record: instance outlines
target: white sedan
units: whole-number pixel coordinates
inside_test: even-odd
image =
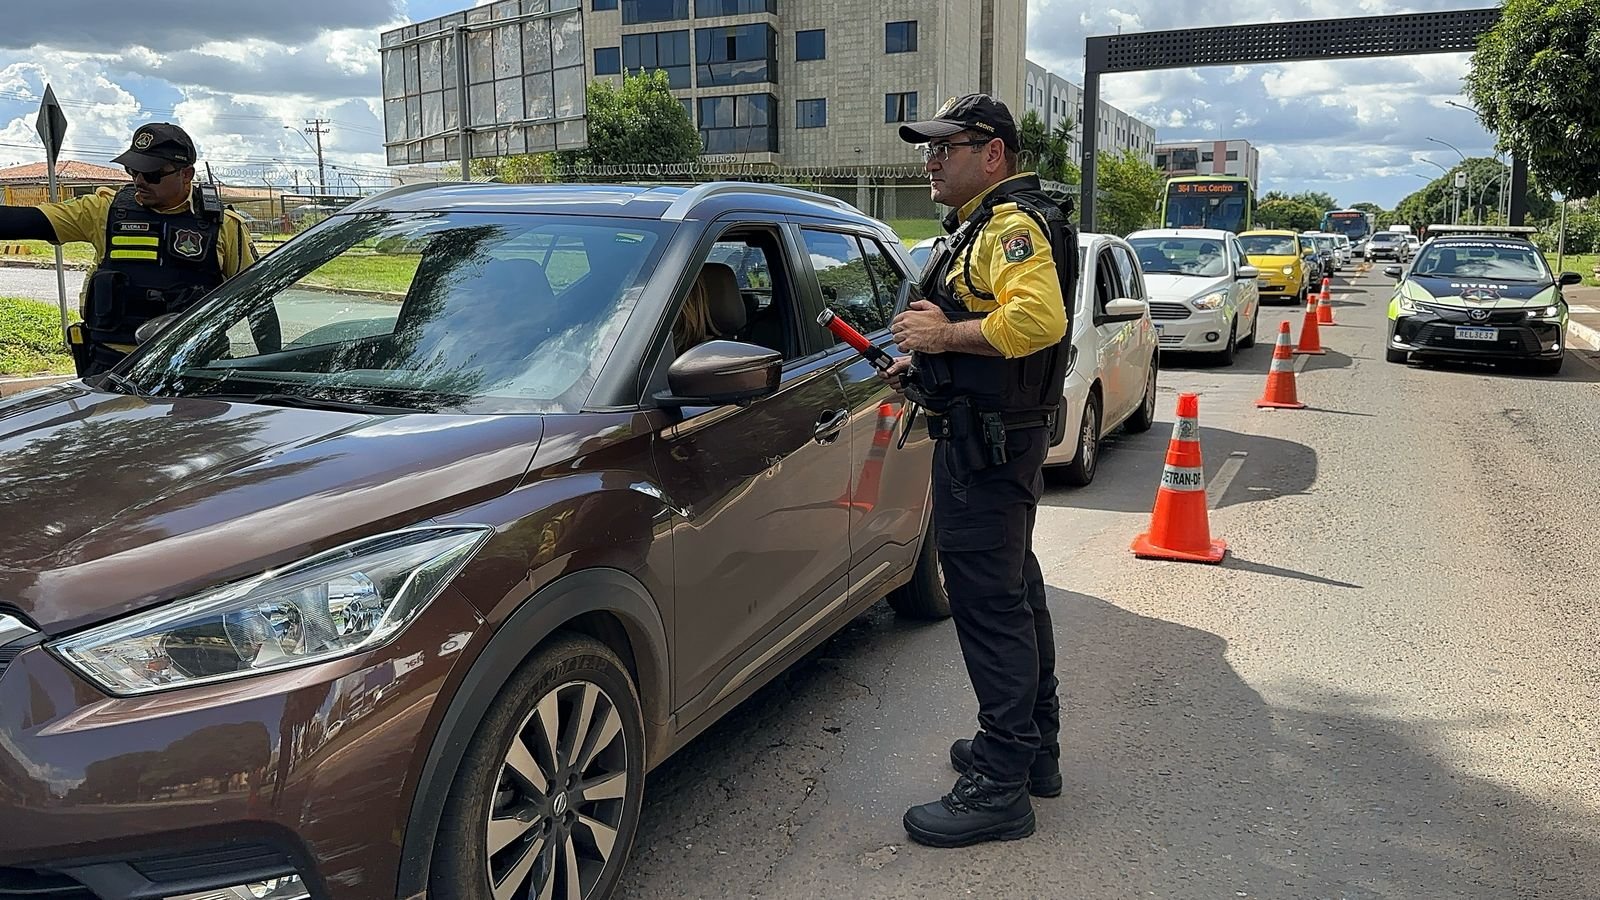
[[[1106,234],[1084,233],[1079,235],[1080,279],[1073,320],[1073,365],[1068,371],[1057,429],[1066,431],[1062,440],[1050,450],[1045,466],[1058,467],[1068,483],[1082,486],[1091,482],[1098,466],[1100,443],[1104,435],[1119,427],[1135,433],[1149,429],[1155,418],[1159,345],[1146,298],[1146,283],[1132,248],[1122,239]]]
[[[1232,365],[1236,350],[1255,345],[1260,309],[1257,267],[1250,265],[1234,233],[1209,229],[1156,229],[1136,232],[1128,236],[1128,243],[1135,249],[1148,286],[1151,315],[1160,331],[1160,346],[1166,351],[1207,353],[1222,365]]]

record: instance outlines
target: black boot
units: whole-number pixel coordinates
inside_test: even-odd
[[[1041,748],[1030,765],[1028,779],[1028,792],[1035,797],[1048,798],[1058,797],[1062,793],[1063,781],[1059,765],[1059,748]],[[973,770],[972,740],[959,738],[952,744],[949,755],[952,766],[959,774],[971,774]]]
[[[1014,840],[1032,835],[1035,829],[1035,817],[1024,785],[1000,786],[982,774],[960,776],[952,792],[935,802],[913,807],[903,816],[904,827],[913,840],[924,845],[943,848],[961,847],[992,840]]]

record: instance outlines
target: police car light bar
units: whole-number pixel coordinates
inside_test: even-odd
[[[1438,224],[1428,226],[1428,234],[1466,234],[1526,236],[1537,234],[1539,230],[1532,226],[1459,225]]]

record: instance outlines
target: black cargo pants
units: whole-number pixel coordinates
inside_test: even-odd
[[[935,537],[962,654],[979,703],[979,731],[972,744],[976,770],[1000,783],[1017,784],[1024,782],[1033,757],[1041,747],[1058,753],[1059,712],[1054,639],[1041,568],[1032,548],[1032,536],[1043,485],[1042,466],[1049,448],[1050,429],[1038,427],[1007,431],[1009,461],[998,466],[970,469],[946,439],[937,441],[934,458],[933,492]]]

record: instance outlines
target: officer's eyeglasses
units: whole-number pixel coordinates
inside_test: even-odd
[[[948,160],[951,148],[956,147],[979,147],[988,145],[995,138],[953,142],[944,142],[923,145],[919,148],[924,162],[935,160],[943,162]]]
[[[178,169],[170,169],[154,172],[144,172],[125,167],[125,171],[131,179],[142,179],[147,185],[157,185],[166,177],[177,173]]]

